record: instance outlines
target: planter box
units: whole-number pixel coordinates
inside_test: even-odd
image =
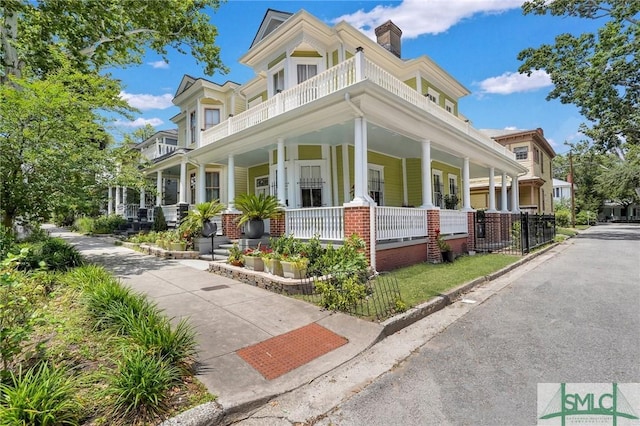
[[[259,272],[264,271],[264,263],[261,257],[251,256],[244,256],[244,265],[246,269],[257,271]]]
[[[264,261],[265,271],[273,275],[282,276],[284,276],[283,273],[282,265],[280,260],[270,259]]]
[[[281,261],[282,268],[284,277],[287,278],[301,279],[306,278],[307,267],[301,268],[297,266],[293,262]]]
[[[186,243],[182,242],[178,242],[180,243],[170,243],[169,245],[169,249],[172,251],[186,251]]]

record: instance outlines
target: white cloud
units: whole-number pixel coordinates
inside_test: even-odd
[[[379,5],[369,11],[361,9],[354,13],[341,16],[335,19],[334,23],[344,20],[362,31],[371,38],[375,39],[374,29],[388,20],[392,20],[403,32],[403,38],[415,38],[424,34],[437,34],[447,30],[464,19],[480,13],[490,14],[501,13],[511,9],[520,8],[524,0],[404,0],[398,5],[383,6]]]
[[[484,80],[477,84],[479,85],[481,94],[500,94],[505,95],[514,93],[532,91],[541,88],[551,86],[552,82],[548,74],[542,70],[534,70],[530,76],[523,74],[510,72],[506,72],[499,76],[495,77],[491,77]]]
[[[116,120],[114,124],[117,126],[128,127],[134,128],[143,127],[148,124],[156,127],[161,125],[165,123],[159,118],[152,118],[148,119],[142,118],[138,118],[132,121],[128,121]]]
[[[155,109],[163,110],[173,106],[172,102],[173,95],[167,93],[158,96],[149,94],[133,94],[122,91],[120,94],[121,98],[126,101],[133,107],[143,111]]]
[[[159,60],[159,61],[150,62],[146,63],[156,69],[167,69],[169,68],[169,64],[163,60]]]

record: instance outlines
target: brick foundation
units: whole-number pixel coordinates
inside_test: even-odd
[[[427,261],[427,242],[419,244],[401,247],[378,250],[376,252],[376,268],[378,272],[387,271],[402,267],[410,266],[415,264],[422,263]]]
[[[278,237],[284,235],[286,230],[285,229],[285,217],[286,211],[281,217],[274,219],[270,219],[270,226],[269,230],[270,236],[274,237]]]
[[[475,251],[475,211],[467,211],[468,228],[468,232],[466,244],[467,246],[467,251]]]
[[[344,233],[346,238],[349,238],[351,235],[356,234],[365,241],[365,254],[370,264],[372,245],[371,241],[375,241],[375,236],[371,236],[370,221],[370,206],[363,206],[359,207],[344,207]]]
[[[437,234],[436,230],[440,229],[440,209],[432,209],[427,211],[427,230],[428,234],[427,251],[427,260],[433,263],[437,263],[441,262],[441,256],[439,248],[437,242]]]
[[[227,238],[231,240],[235,240],[239,239],[241,235],[241,231],[237,224],[237,219],[242,215],[238,213],[222,213],[222,232]]]

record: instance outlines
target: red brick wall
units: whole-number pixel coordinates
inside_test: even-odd
[[[409,266],[427,261],[427,242],[421,244],[395,248],[382,250],[378,250],[376,253],[376,267],[377,271],[387,271],[402,267]]]
[[[375,236],[371,236],[370,227],[370,207],[366,206],[362,207],[344,207],[344,229],[345,237],[347,238],[354,234],[356,234],[365,241],[365,253],[370,264],[371,254],[371,241],[375,241]]]
[[[240,229],[237,225],[237,219],[241,214],[229,213],[222,213],[222,227],[223,235],[227,236],[230,240],[234,240],[239,239],[241,234]]]
[[[467,237],[465,236],[463,237],[446,239],[446,241],[450,246],[453,252],[457,255],[463,254],[468,252],[468,244]]]
[[[278,237],[284,235],[285,233],[285,212],[280,218],[274,219],[270,219],[270,226],[269,230],[270,236],[274,237]]]
[[[468,225],[468,233],[466,245],[467,245],[467,251],[475,251],[475,212],[471,211],[467,213]]]
[[[436,263],[441,261],[441,257],[437,242],[436,231],[440,229],[440,209],[434,209],[432,210],[427,210],[427,230],[428,234],[427,253],[427,260],[430,262]]]

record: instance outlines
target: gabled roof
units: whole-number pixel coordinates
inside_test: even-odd
[[[190,87],[196,82],[197,78],[193,77],[189,75],[185,74],[182,79],[178,87],[174,96],[174,98],[185,91]]]
[[[551,158],[556,156],[555,152],[544,136],[544,131],[540,128],[532,130],[513,130],[483,129],[479,130],[489,136],[497,142],[503,144],[511,143],[519,141],[523,141],[528,139],[537,143],[540,147],[544,149]]]
[[[272,32],[288,19],[289,17],[293,15],[292,13],[274,10],[269,8],[266,13],[256,34],[251,44],[250,48],[260,41],[265,37]]]

